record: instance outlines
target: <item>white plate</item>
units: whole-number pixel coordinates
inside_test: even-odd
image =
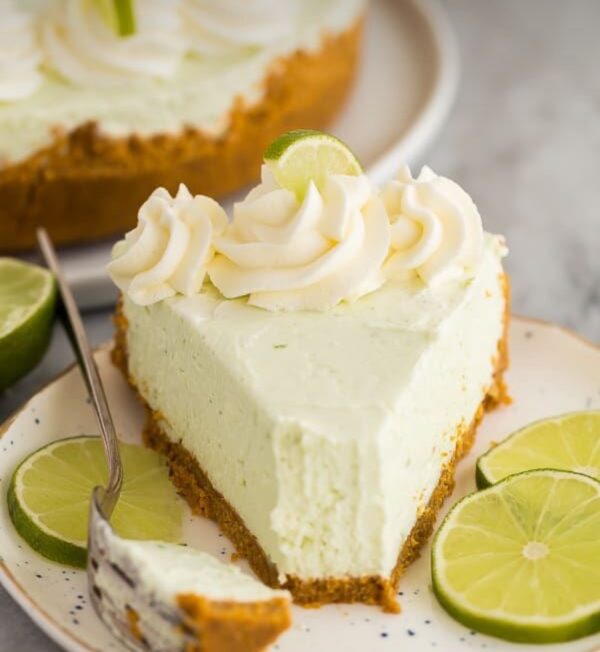
[[[442,126],[452,104],[458,81],[458,59],[456,43],[446,12],[436,0],[372,0],[367,23],[365,48],[356,85],[348,104],[331,130],[351,145],[374,181],[378,183],[392,176],[402,162],[416,162]],[[105,306],[114,302],[117,293],[104,272],[111,245],[107,242],[64,250],[61,259],[80,306],[86,308]]]
[[[5,428],[0,444],[0,487],[2,517],[0,521],[0,581],[31,618],[55,640],[71,651],[102,651],[123,649],[108,633],[89,605],[84,572],[67,569],[38,557],[15,533],[8,517],[5,498],[6,486],[14,468],[29,453],[57,438],[97,432],[97,426],[78,371],[72,369],[32,398]],[[284,652],[327,651],[336,649],[346,652],[372,652],[407,649],[411,652],[431,652],[434,648],[447,652],[479,649],[496,650],[541,650],[538,646],[511,644],[470,631],[451,619],[436,602],[430,589],[429,551],[428,547],[401,580],[400,599],[403,610],[400,615],[383,614],[378,608],[359,605],[331,605],[314,611],[294,607],[294,625],[272,648]],[[488,415],[480,428],[475,448],[458,467],[456,488],[447,506],[474,489],[474,467],[477,456],[512,431],[538,418],[569,411],[600,407],[600,349],[557,326],[515,318],[511,331],[510,342],[512,362],[507,381],[515,402]],[[119,432],[128,441],[138,441],[143,416],[132,392],[112,365],[105,347],[98,352],[97,358]],[[199,517],[188,517],[186,527],[186,542],[228,560],[233,548],[213,524]],[[565,652],[589,652],[600,649],[599,635],[567,644],[547,646],[543,649]]]

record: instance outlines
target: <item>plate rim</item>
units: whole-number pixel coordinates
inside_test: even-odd
[[[86,642],[65,628],[61,623],[50,616],[43,607],[39,606],[20,585],[2,559],[0,559],[0,584],[28,617],[52,640],[68,652],[101,652],[96,648],[90,647]],[[55,379],[60,380],[60,376]]]
[[[4,561],[0,557],[0,583],[11,597],[34,623],[38,626],[55,642],[70,652],[99,652],[96,648],[90,647],[87,643],[65,628],[34,601],[14,577]],[[549,321],[540,318],[517,315],[511,315],[511,321],[517,321],[523,324],[528,324],[561,332],[565,336],[569,337],[588,347],[595,353],[600,353],[600,343],[596,343],[568,327]],[[6,419],[0,426],[0,440],[14,421],[29,405],[37,396],[59,381],[76,367],[76,363],[73,363],[45,384]],[[112,339],[94,348],[94,353],[108,353],[112,344]]]

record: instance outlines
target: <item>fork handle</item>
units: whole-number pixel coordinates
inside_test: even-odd
[[[109,476],[101,507],[105,517],[109,519],[120,494],[123,474],[121,461],[115,429],[104,389],[83,324],[76,302],[66,280],[51,240],[44,228],[37,228],[38,245],[48,267],[54,275],[59,289],[58,315],[70,341],[94,407],[102,435],[103,445],[108,465]]]

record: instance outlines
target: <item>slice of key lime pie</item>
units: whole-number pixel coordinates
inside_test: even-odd
[[[231,221],[215,201],[180,188],[175,197],[159,188],[140,209],[138,226],[116,245],[109,272],[122,292],[114,357],[148,408],[145,442],[168,455],[174,482],[193,508],[216,521],[265,583],[289,589],[299,604],[360,601],[396,611],[395,588],[400,576],[430,534],[437,511],[452,488],[455,463],[469,447],[484,410],[503,398],[502,376],[507,360],[508,287],[501,261],[506,252],[502,237],[485,234],[473,200],[455,183],[424,168],[416,179],[406,167],[380,190],[373,187],[350,152],[336,139],[312,131],[284,135],[267,151],[261,182],[234,209]]]

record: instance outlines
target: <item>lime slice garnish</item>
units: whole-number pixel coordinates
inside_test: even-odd
[[[0,258],[0,391],[6,388],[36,365],[46,350],[51,334],[56,294],[56,290],[53,277],[46,269],[9,258]]]
[[[36,451],[23,461],[13,474],[7,497],[10,516],[16,529],[30,546],[49,559],[74,566],[85,567],[88,513],[92,489],[98,485],[106,486],[107,468],[100,438],[83,436],[56,441]],[[138,446],[120,443],[124,474],[121,496],[110,521],[117,533],[124,538],[179,541],[183,511],[181,501],[169,479],[166,463],[157,453]]]
[[[313,181],[319,190],[323,189],[328,176],[333,174],[358,175],[362,174],[362,168],[352,151],[341,141],[333,136],[315,130],[294,130],[281,135],[265,150],[264,159],[279,184],[294,193],[301,200],[304,196],[311,180]]]
[[[106,23],[120,36],[128,36],[134,34],[136,29],[134,0],[94,0],[100,11]]]
[[[600,410],[596,411],[577,412],[535,422],[518,431],[480,457],[477,462],[476,473],[477,486],[482,489],[514,473],[541,468],[552,468],[582,473],[600,480]]]
[[[594,633],[600,626],[600,482],[580,474],[551,470],[536,470],[513,475],[485,490],[470,495],[456,504],[445,519],[434,540],[432,551],[432,575],[434,592],[446,610],[465,625],[491,635],[510,640],[540,643],[564,641]]]

